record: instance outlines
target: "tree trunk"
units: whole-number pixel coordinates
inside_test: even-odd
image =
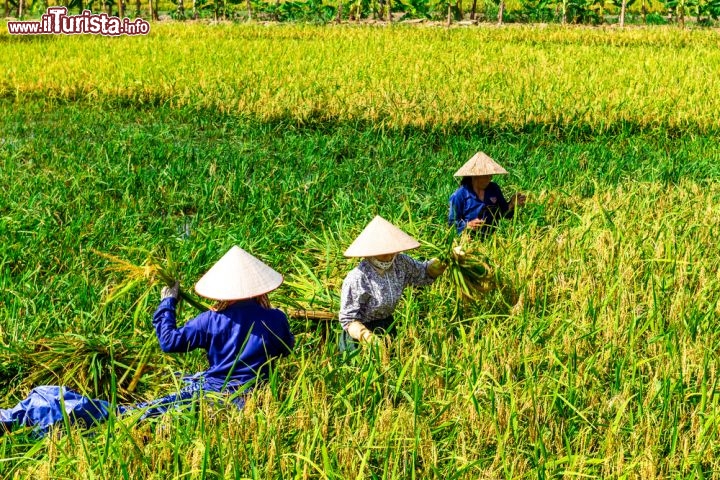
[[[252,9],[250,0],[246,0],[247,12],[248,16],[248,20],[252,20]]]
[[[646,0],[643,0],[642,3],[641,7],[641,11],[643,19],[643,23],[645,24],[648,22],[646,21],[647,11]]]
[[[9,17],[9,0],[5,0],[4,7],[4,15],[5,17]]]
[[[562,4],[562,23],[564,26],[567,22],[567,0],[564,0]]]
[[[473,0],[470,17],[470,20],[475,20],[476,15],[477,1],[478,0]]]
[[[19,0],[18,3],[18,18],[22,18],[23,12],[23,0]]]
[[[456,6],[458,10],[460,19],[463,20],[464,20],[464,14],[462,0],[457,0],[457,2]]]
[[[620,15],[619,22],[620,27],[623,28],[624,26],[625,17],[627,2],[627,0],[622,0]]]
[[[125,15],[125,0],[118,0],[118,17],[122,19]]]
[[[197,9],[196,0],[193,0],[193,8],[192,6],[193,14],[193,19],[196,20],[197,20],[198,16]]]
[[[185,17],[184,5],[183,0],[177,0],[177,4],[178,18],[184,19]],[[120,0],[122,1],[124,0]]]
[[[448,28],[451,24],[451,4],[449,3],[448,2],[447,20],[447,26]]]
[[[499,8],[498,13],[498,25],[502,25],[503,21],[503,17],[505,5],[505,0],[500,0]]]
[[[151,18],[153,21],[158,20],[157,9],[157,4],[156,6],[157,0],[154,3],[153,0],[149,0],[149,5]]]
[[[342,22],[342,13],[343,5],[341,0],[338,4],[338,8],[336,18],[336,23],[339,24]]]

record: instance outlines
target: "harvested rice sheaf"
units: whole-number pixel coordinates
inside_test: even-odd
[[[431,244],[426,242],[425,244],[441,262],[447,266],[444,276],[448,280],[455,291],[458,299],[478,300],[480,295],[490,291],[497,287],[496,270],[491,264],[487,256],[481,253],[475,245],[459,244],[439,245]]]
[[[121,298],[136,287],[144,284],[151,286],[159,284],[171,286],[177,282],[179,278],[177,274],[178,265],[169,258],[164,261],[151,254],[147,256],[146,260],[140,265],[134,264],[117,256],[95,251],[96,254],[110,261],[106,268],[108,272],[120,274],[122,278],[120,282],[115,284],[109,292],[106,299],[108,303]],[[209,306],[196,299],[181,287],[179,291],[179,297],[194,307],[200,312],[208,310]],[[143,295],[150,294],[147,289]]]

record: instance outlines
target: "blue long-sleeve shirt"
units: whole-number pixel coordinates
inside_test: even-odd
[[[205,378],[205,389],[220,390],[225,386],[237,387],[255,379],[268,379],[271,358],[289,354],[294,345],[294,337],[290,331],[287,318],[281,310],[264,308],[254,299],[240,301],[219,312],[207,311],[187,322],[184,326],[176,328],[176,299],[168,298],[161,301],[153,317],[153,323],[161,349],[165,352],[186,352],[200,348],[206,350],[209,366],[207,370],[196,375]]]
[[[448,224],[455,226],[459,235],[466,227],[468,222],[478,218],[484,220],[485,225],[493,225],[502,217],[508,216],[510,210],[509,205],[502,193],[500,187],[491,181],[486,188],[484,194],[485,201],[479,199],[479,198],[471,188],[465,185],[461,185],[450,197],[450,204],[448,220]]]

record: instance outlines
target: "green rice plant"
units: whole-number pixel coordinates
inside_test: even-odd
[[[341,243],[337,235],[324,228],[320,234],[308,233],[302,249],[302,255],[298,254],[293,259],[294,271],[287,275],[279,293],[274,295],[273,300],[283,306],[293,308],[288,312],[290,317],[297,318],[306,318],[318,320],[332,320],[337,318],[340,301],[339,293],[344,273],[341,265],[345,259],[340,255],[341,249]]]
[[[128,401],[137,399],[137,387],[141,376],[145,370],[157,368],[158,364],[150,353],[151,343],[146,340],[132,336],[88,335],[66,333],[50,338],[40,339],[34,342],[32,347],[4,349],[0,357],[7,358],[22,356],[25,373],[22,385],[27,388],[45,384],[63,385],[95,398],[110,399],[117,395],[118,399]]]
[[[216,409],[167,416],[156,422],[134,426],[120,419],[105,429],[95,429],[85,452],[79,430],[40,442],[0,437],[0,475],[19,478],[121,476],[135,477],[201,475],[203,464],[229,477],[288,478],[316,476],[315,464],[331,477],[426,478],[621,477],[713,476],[717,463],[717,366],[710,346],[718,343],[717,312],[718,271],[715,234],[720,223],[716,141],[705,136],[669,138],[650,134],[611,136],[550,136],[542,132],[513,132],[491,137],[471,129],[460,135],[425,130],[377,131],[370,126],[338,125],[312,130],[288,124],[257,124],[204,111],[190,113],[168,108],[96,111],[90,105],[0,102],[6,141],[0,148],[1,175],[0,226],[4,240],[0,270],[0,340],[18,349],[7,360],[9,378],[29,369],[19,361],[34,345],[71,333],[87,338],[131,339],[132,353],[113,368],[119,385],[127,390],[146,354],[148,364],[135,392],[139,395],[162,394],[175,387],[170,373],[202,370],[203,356],[159,355],[146,325],[130,332],[127,312],[107,307],[96,317],[96,302],[123,273],[108,275],[95,255],[77,245],[91,245],[99,251],[120,251],[118,244],[156,249],[171,240],[176,255],[194,259],[183,270],[197,272],[231,242],[248,241],[292,282],[273,294],[273,303],[334,311],[340,282],[353,263],[341,257],[343,249],[374,212],[403,221],[409,233],[439,246],[424,256],[450,254],[454,237],[437,223],[446,213],[446,199],[454,188],[451,164],[481,143],[507,159],[512,174],[499,180],[504,188],[531,190],[534,204],[510,222],[502,222],[486,241],[466,246],[524,293],[524,305],[515,315],[492,307],[496,290],[483,293],[456,315],[451,297],[462,298],[445,273],[435,288],[406,291],[397,311],[400,333],[383,355],[364,350],[345,360],[317,329],[293,327],[298,344],[292,357],[280,360],[269,385],[255,389],[242,413]],[[33,385],[23,381],[1,391],[15,399]],[[238,215],[237,204],[264,206],[263,215]],[[136,304],[137,318],[147,318],[150,301]],[[184,234],[190,207],[197,208],[191,232]],[[91,360],[95,347],[71,344]],[[55,381],[65,372],[57,370],[35,381]],[[409,174],[427,179],[422,188],[406,180]],[[101,182],[83,172],[89,167],[101,173]],[[57,124],[68,125],[64,136],[53,135]],[[65,160],[74,155],[87,161],[82,166]],[[88,393],[94,389],[92,376],[85,373]],[[144,279],[126,297],[147,285]],[[207,131],[193,133],[199,122]]]
[[[339,310],[339,296],[337,292],[335,282],[329,279],[319,277],[311,267],[301,257],[294,260],[300,269],[296,272],[292,273],[285,279],[284,284],[286,295],[275,295],[273,299],[283,305],[309,311],[317,310],[330,313]]]

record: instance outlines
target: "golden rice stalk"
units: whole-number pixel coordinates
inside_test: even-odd
[[[285,280],[283,290],[286,294],[277,294],[273,300],[288,309],[288,314],[291,318],[321,320],[330,320],[335,319],[339,306],[340,301],[338,293],[339,288],[338,281],[328,278],[324,275],[318,276],[308,263],[299,258],[295,259],[299,266],[299,272],[290,274]]]
[[[93,252],[109,261],[106,271],[120,275],[122,281],[111,287],[106,298],[106,302],[110,303],[124,296],[136,287],[146,283],[152,286],[159,284],[170,286],[174,285],[178,280],[178,265],[168,258],[165,262],[150,254],[141,265],[134,264],[117,256],[97,251]],[[188,292],[180,288],[178,293],[181,298],[201,312],[208,310],[209,306],[191,296]]]
[[[108,399],[116,392],[121,400],[134,400],[139,377],[145,369],[159,369],[161,364],[151,354],[152,339],[145,340],[135,336],[120,336],[115,332],[111,334],[92,334],[86,335],[67,333],[34,341],[31,346],[19,345],[0,349],[0,363],[21,365],[23,374],[22,385],[28,387],[41,384],[64,385],[90,396]]]

